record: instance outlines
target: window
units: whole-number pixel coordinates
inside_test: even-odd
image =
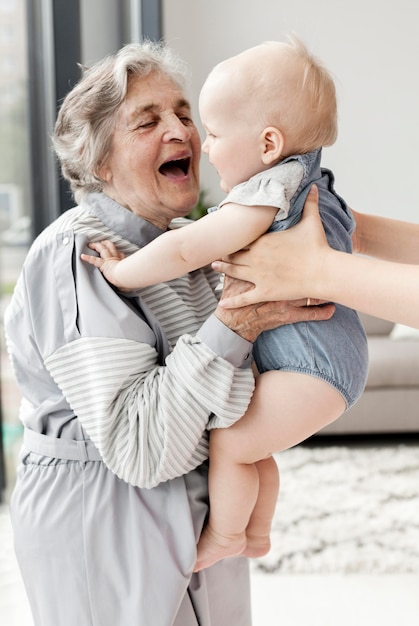
[[[25,0],[0,0],[1,29],[0,34],[0,241],[0,306],[1,320],[31,240],[31,201],[29,166],[28,81],[25,18]],[[11,372],[5,349],[3,329],[1,327],[0,348],[1,359],[0,366],[1,381],[0,396],[0,489],[5,486],[5,465],[8,469],[7,478],[13,471],[14,461],[8,465],[3,462],[3,455],[6,460],[20,437],[22,428],[18,419],[19,394]]]

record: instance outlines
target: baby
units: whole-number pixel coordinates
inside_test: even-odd
[[[228,194],[219,207],[189,226],[162,234],[144,248],[125,259],[110,241],[89,244],[101,256],[83,255],[83,259],[99,268],[111,283],[122,289],[135,289],[173,279],[242,248],[269,230],[285,229],[299,221],[306,196],[313,182],[318,186],[321,215],[330,246],[350,253],[354,223],[347,205],[335,192],[333,173],[321,167],[321,148],[334,143],[337,133],[336,89],[330,75],[295,37],[288,42],[266,42],[218,64],[208,76],[200,95],[199,110],[206,137],[202,148],[217,171],[222,189]],[[228,556],[239,554],[255,557],[265,554],[270,548],[270,528],[278,496],[279,476],[273,453],[296,445],[338,417],[358,399],[364,388],[368,366],[366,337],[356,311],[337,305],[335,315],[328,321],[288,325],[263,333],[254,344],[253,354],[258,372],[253,398],[245,415],[230,428],[211,430],[209,479],[210,511],[208,522],[198,543],[196,571]]]

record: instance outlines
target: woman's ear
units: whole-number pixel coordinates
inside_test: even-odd
[[[270,165],[276,162],[281,158],[283,151],[285,141],[282,133],[277,127],[266,127],[262,134],[262,144],[263,148],[262,155],[262,160],[265,165]]]
[[[97,174],[100,179],[104,182],[109,182],[112,178],[112,173],[109,167],[108,166],[106,160],[105,162],[100,164],[96,171]]]

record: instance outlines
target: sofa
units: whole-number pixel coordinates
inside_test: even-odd
[[[367,332],[369,351],[369,370],[365,390],[358,402],[337,420],[320,431],[317,435],[351,435],[366,434],[419,433],[419,330],[392,323],[381,319],[361,314],[361,319]]]

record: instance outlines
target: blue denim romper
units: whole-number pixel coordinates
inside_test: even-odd
[[[356,311],[340,305],[336,305],[336,312],[329,321],[303,322],[282,326],[262,333],[254,343],[253,356],[260,373],[270,370],[283,370],[308,374],[319,378],[329,383],[341,393],[347,404],[347,408],[353,405],[363,392],[368,371],[368,352],[366,335]],[[319,204],[321,217],[328,241],[331,247],[348,253],[352,251],[351,238],[354,228],[354,220],[346,203],[334,191],[334,177],[331,171],[321,167],[321,149],[306,154],[293,156],[282,161],[278,168],[290,161],[297,161],[303,166],[303,176],[297,190],[289,200],[289,210],[287,218],[274,221],[268,232],[288,229],[300,220],[305,200],[311,186],[314,182],[319,190]],[[270,200],[270,206],[279,206],[275,195]],[[238,202],[248,205],[261,203],[259,197],[257,201]],[[236,201],[232,192],[223,203],[230,199]],[[265,179],[267,172],[263,172]]]

